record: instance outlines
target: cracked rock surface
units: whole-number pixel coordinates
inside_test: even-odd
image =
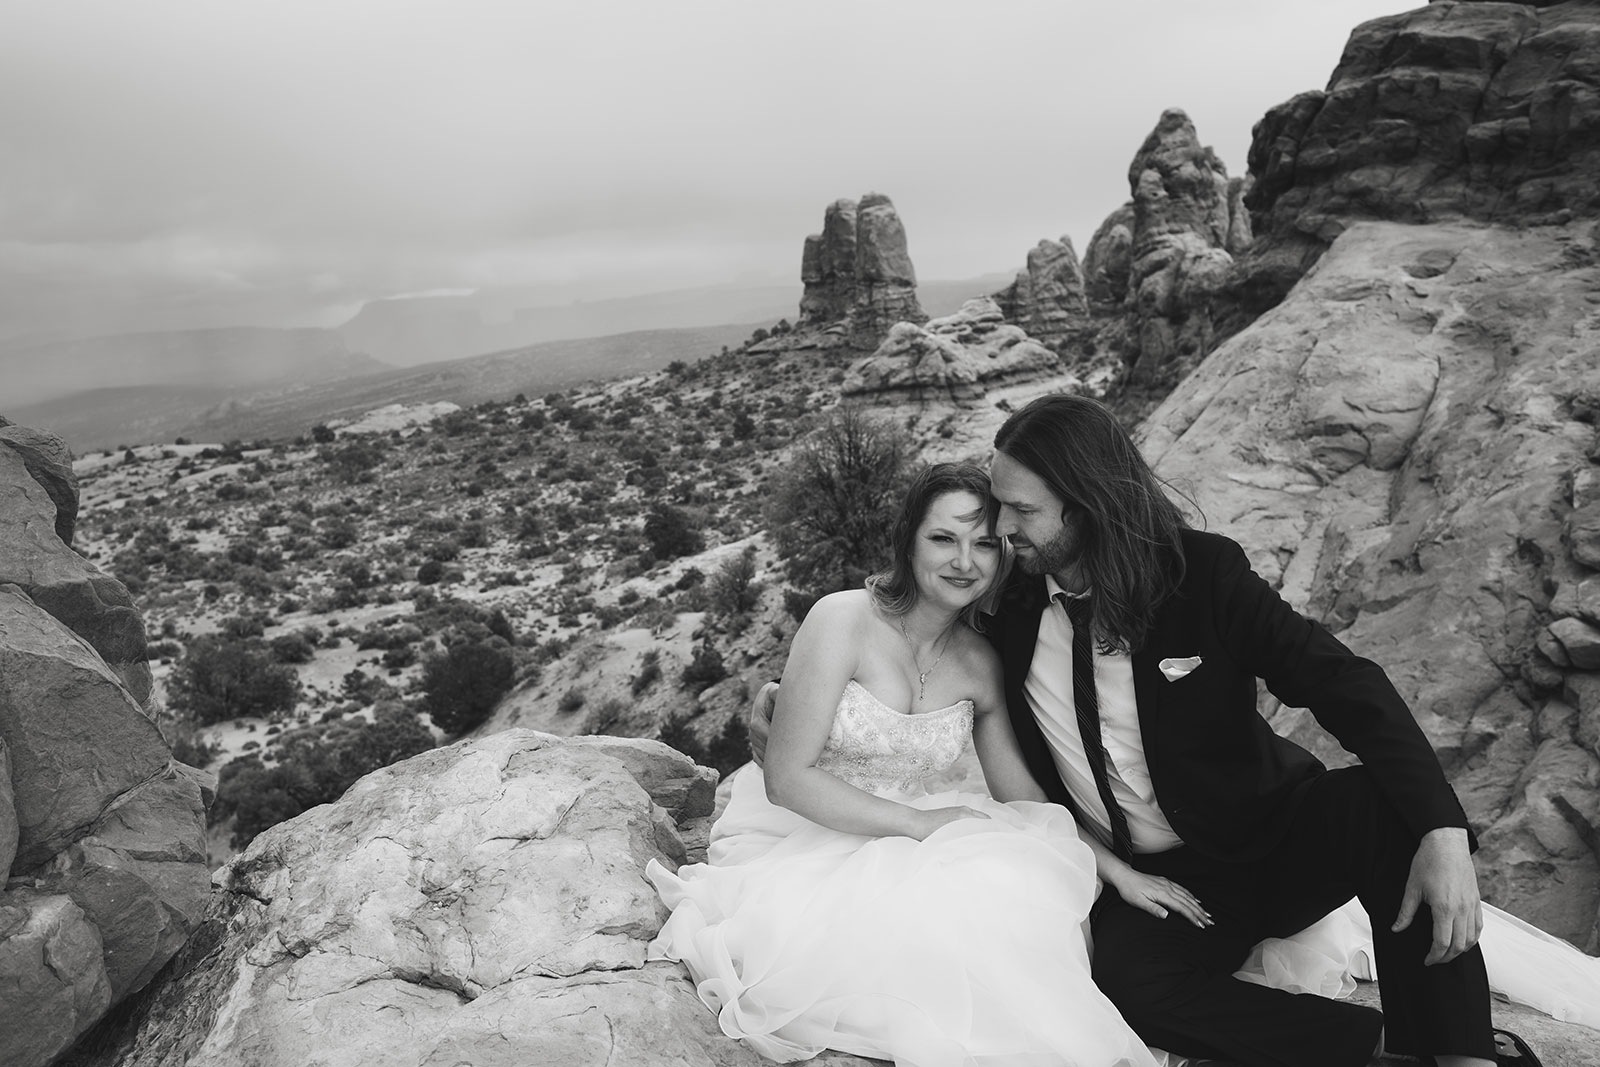
[[[204,925],[126,1027],[97,1033],[70,1063],[142,1065],[329,1067],[381,1063],[389,1067],[658,1063],[753,1065],[765,1061],[722,1034],[678,965],[645,960],[646,947],[666,915],[643,871],[648,860],[701,859],[714,799],[714,775],[658,741],[615,738],[563,738],[514,729],[426,753],[366,776],[338,800],[271,829],[216,875],[217,892]]]
[[[1160,476],[1193,494],[1209,526],[1240,539],[1259,570],[1295,605],[1386,668],[1434,744],[1481,840],[1478,868],[1486,899],[1593,952],[1600,946],[1600,675],[1586,639],[1600,615],[1592,585],[1598,560],[1585,557],[1578,518],[1600,499],[1596,427],[1600,396],[1600,234],[1592,222],[1522,229],[1469,224],[1358,223],[1347,230],[1282,304],[1212,354],[1143,425],[1143,443]],[[1304,713],[1264,704],[1275,725],[1335,764],[1350,760]]]

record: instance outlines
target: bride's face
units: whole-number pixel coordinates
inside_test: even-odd
[[[972,493],[960,491],[943,494],[932,501],[917,531],[911,560],[913,575],[919,596],[948,609],[958,610],[982,596],[993,582],[1001,559],[1001,543],[987,523],[986,500]]]

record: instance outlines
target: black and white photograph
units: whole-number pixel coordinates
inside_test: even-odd
[[[0,922],[0,1067],[1600,1067],[1600,0],[1165,0],[1093,5],[1073,0],[615,0],[0,0]]]

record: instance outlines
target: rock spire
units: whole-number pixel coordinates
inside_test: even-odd
[[[915,271],[908,253],[904,227],[889,197],[870,192],[857,201],[841,199],[826,208],[822,233],[806,237],[802,255],[802,280],[805,286],[800,306],[800,327],[818,329],[841,324],[852,348],[870,352],[897,322],[925,322],[927,318],[917,301]]]

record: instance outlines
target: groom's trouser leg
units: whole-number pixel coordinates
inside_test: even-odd
[[[1423,966],[1432,941],[1432,918],[1429,908],[1421,907],[1405,932],[1392,932],[1417,844],[1366,768],[1352,767],[1324,773],[1308,790],[1289,835],[1261,866],[1264,936],[1286,936],[1306,927],[1354,895],[1359,897],[1372,922],[1377,969],[1384,1012],[1386,1050],[1414,1055],[1461,1054],[1495,1060],[1487,979],[1481,950],[1475,947],[1449,963]]]
[[[1218,922],[1203,932],[1178,918],[1159,919],[1112,899],[1100,910],[1095,927],[1095,978],[1135,1029],[1150,1044],[1188,1055],[1223,1057],[1248,1065],[1365,1065],[1382,1021],[1376,1011],[1318,997],[1271,990],[1230,977],[1259,939],[1292,935],[1358,894],[1372,917],[1387,1027],[1384,1044],[1391,1050],[1433,1054],[1456,1053],[1494,1058],[1489,1028],[1488,987],[1477,948],[1449,964],[1421,966],[1431,940],[1431,916],[1424,907],[1403,934],[1390,934],[1416,845],[1363,767],[1325,773],[1309,787],[1286,839],[1263,860],[1245,865],[1211,861],[1187,849],[1135,859],[1140,869],[1171,878],[1194,892]]]
[[[1093,977],[1140,1037],[1152,1046],[1192,1057],[1225,1059],[1249,1067],[1366,1067],[1383,1026],[1382,1014],[1373,1009],[1310,995],[1298,995],[1232,978],[1261,934],[1258,866],[1251,864],[1221,864],[1183,848],[1170,853],[1136,857],[1136,865],[1149,873],[1165,876],[1193,891],[1217,922],[1203,930],[1174,915],[1161,919],[1125,904],[1109,888],[1094,921]]]

